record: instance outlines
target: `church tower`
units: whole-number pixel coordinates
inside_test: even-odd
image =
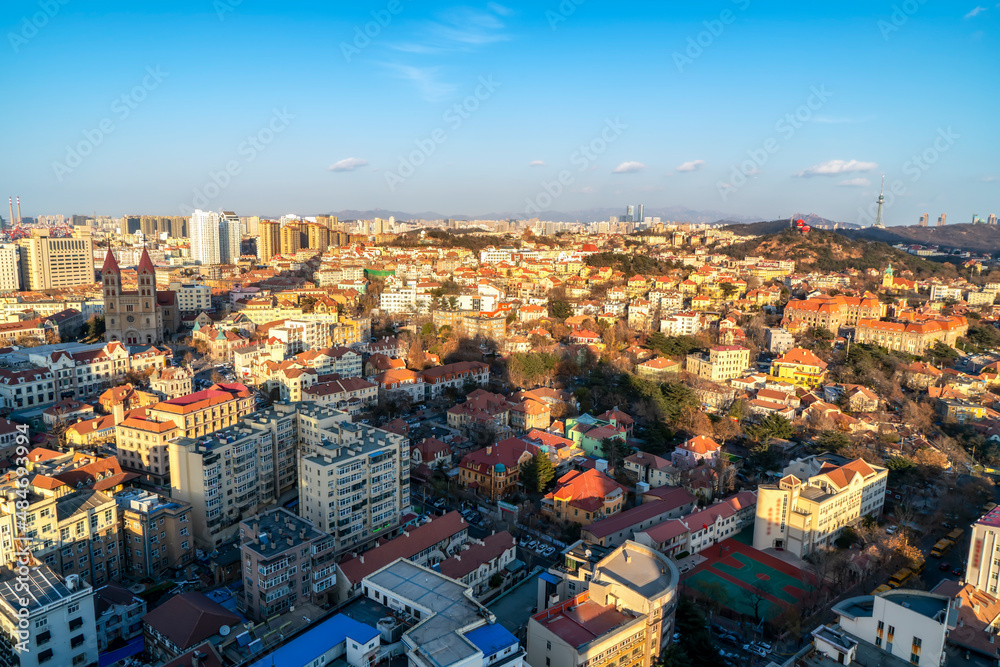
[[[894,272],[890,262],[885,270],[883,274],[882,283],[882,287],[888,289],[892,289],[894,284]]]

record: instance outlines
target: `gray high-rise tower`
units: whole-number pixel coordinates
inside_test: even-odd
[[[884,228],[883,218],[884,190],[884,173],[882,179],[882,183],[877,201],[877,205],[878,205],[876,218],[872,226],[874,228]]]

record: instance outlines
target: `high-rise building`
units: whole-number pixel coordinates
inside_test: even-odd
[[[330,242],[330,229],[317,223],[308,225],[308,248],[321,251],[325,251],[329,248]]]
[[[88,666],[98,664],[98,646],[93,588],[75,575],[62,577],[46,564],[23,570],[7,569],[0,576],[0,659],[6,665],[18,665],[22,667],[36,667],[42,665]]]
[[[215,265],[221,262],[220,236],[220,218],[218,213],[199,210],[195,210],[189,221],[190,243],[191,258],[202,265]]]
[[[136,488],[123,491],[113,496],[119,511],[125,548],[120,556],[123,561],[123,572],[130,578],[154,578],[168,568],[182,568],[193,563],[195,556],[194,539],[191,533],[191,517],[192,509],[190,504]]]
[[[188,218],[178,216],[170,218],[169,235],[172,238],[188,238],[189,234]]]
[[[20,283],[23,290],[38,291],[95,283],[93,256],[93,244],[90,237],[68,239],[51,237],[49,229],[31,229],[31,236],[17,241],[20,248]]]
[[[224,211],[220,214],[219,225],[219,241],[220,263],[225,264],[234,264],[238,262],[240,255],[241,226],[240,219],[232,212],[228,211]]]
[[[331,231],[339,231],[339,220],[337,216],[330,216],[320,215],[316,217],[317,224],[324,226]]]
[[[989,214],[987,220],[987,224],[992,225],[997,225],[997,215],[995,214]]]
[[[947,214],[943,213],[938,216],[937,221],[937,227],[945,226],[946,224],[946,220]]]
[[[634,219],[634,206],[628,204],[626,214],[622,222],[632,222]]]
[[[244,217],[240,217],[240,221],[242,226],[242,232],[244,235],[255,236],[259,235],[259,225],[261,221],[259,216],[246,216]]]
[[[281,236],[281,228],[279,223],[271,221],[261,221],[259,225],[258,256],[261,262],[266,264],[274,256],[280,254]]]
[[[336,578],[335,541],[331,536],[317,531],[311,522],[301,518],[284,508],[277,508],[246,519],[240,524],[240,549],[244,565],[243,590],[237,597],[237,604],[240,611],[255,621],[263,621],[296,605],[308,603],[325,606],[332,595]],[[288,572],[299,571],[303,576],[288,576]]]
[[[291,256],[298,252],[302,247],[302,233],[298,222],[290,222],[281,227],[280,232],[280,254],[284,256]]]
[[[19,246],[15,244],[0,244],[0,291],[15,291],[20,290]]]
[[[644,205],[639,203],[637,215],[634,222],[642,223],[644,220]]]
[[[998,595],[998,575],[1000,575],[1000,560],[996,557],[1000,549],[1000,508],[993,508],[972,525],[972,530],[964,581],[979,590],[992,595]]]
[[[925,213],[921,215],[918,225],[922,227],[927,227],[929,222],[929,213]]]
[[[140,226],[141,218],[138,216],[123,216],[120,222],[121,229],[121,233],[126,234],[134,234],[140,231]]]

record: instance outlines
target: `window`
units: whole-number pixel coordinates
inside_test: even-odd
[[[71,648],[75,648],[81,645],[84,641],[84,636],[85,635],[81,634],[76,636],[71,639]]]

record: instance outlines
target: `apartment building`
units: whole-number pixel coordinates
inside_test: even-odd
[[[457,362],[427,369],[419,373],[422,377],[426,400],[438,399],[446,390],[451,389],[461,394],[467,393],[470,387],[485,387],[489,381],[489,366],[481,362]]]
[[[128,489],[117,494],[114,499],[118,506],[122,529],[123,553],[123,570],[129,578],[159,578],[165,571],[183,568],[194,562],[195,551],[192,530],[192,506],[188,503],[139,489]]]
[[[168,367],[155,370],[150,376],[149,380],[151,393],[158,395],[163,400],[168,400],[191,394],[193,389],[193,372],[185,367]]]
[[[742,376],[749,366],[749,350],[740,346],[731,345],[729,346],[718,346],[711,348],[707,357],[703,354],[693,354],[687,356],[685,369],[689,373],[714,382],[721,382]]]
[[[846,526],[852,525],[865,516],[878,517],[882,509],[888,473],[886,468],[873,465],[859,459],[838,465],[811,457],[808,461],[793,461],[777,484],[760,485],[758,488],[753,547],[758,549],[777,548],[786,550],[801,558],[818,548],[830,546]],[[817,470],[808,477],[799,478],[795,473],[802,474]]]
[[[253,620],[260,622],[286,611],[291,607],[308,602],[320,606],[326,606],[333,592],[336,576],[334,538],[317,530],[312,523],[283,508],[279,508],[245,519],[240,525],[240,549],[243,566],[243,591],[236,597],[239,610]]]
[[[23,369],[14,369],[0,368],[0,409],[10,412],[26,408],[50,406],[56,402],[55,378],[52,372],[46,369],[32,367]]]
[[[90,238],[57,238],[50,236],[50,229],[31,229],[31,236],[17,240],[20,251],[20,282],[22,290],[31,291],[39,291],[73,287],[96,283],[93,256],[93,244]]]
[[[376,406],[378,399],[378,385],[355,377],[316,383],[302,390],[302,400],[313,402],[321,406],[329,407],[346,412],[353,416],[359,414],[362,410]]]
[[[147,412],[146,418],[139,414],[130,414],[114,427],[119,461],[125,470],[139,474],[154,484],[161,485],[169,480],[169,461],[167,445],[171,439],[181,436],[183,432],[172,420],[158,421],[149,417]]]
[[[358,549],[397,529],[403,509],[409,507],[409,451],[404,436],[350,421],[350,416],[342,412],[308,403],[300,404],[298,413],[300,449],[298,468],[300,515],[314,523],[318,529],[335,537],[337,550]]]
[[[992,595],[998,595],[998,577],[1000,577],[1000,508],[994,508],[972,524],[969,551],[964,581],[979,590]]]
[[[205,312],[212,309],[211,292],[211,286],[198,283],[187,283],[171,282],[168,287],[176,294],[176,304],[178,311],[185,314]]]
[[[285,343],[289,353],[295,354],[310,350],[322,348],[329,345],[331,341],[330,330],[330,323],[324,321],[299,319],[286,319],[281,326],[269,328],[269,335]]]
[[[27,573],[6,568],[0,574],[0,658],[5,664],[23,667],[55,666],[66,667],[87,667],[98,664],[98,643],[95,618],[94,591],[90,585],[73,575],[62,577],[46,565],[27,568]]]
[[[695,554],[738,534],[746,528],[754,525],[756,513],[756,494],[748,491],[742,491],[704,508],[695,510],[679,518],[662,522],[635,533],[634,540],[655,549],[672,557],[684,552]]]
[[[0,290],[7,291],[16,291],[20,289],[20,267],[19,248],[17,244],[0,244],[0,286]]]
[[[16,560],[20,548],[31,550],[34,558],[52,568],[62,576],[74,575],[97,586],[120,577],[121,569],[117,509],[114,499],[102,492],[89,489],[68,492],[65,483],[44,476],[28,488],[24,498],[9,493],[0,506],[0,563],[10,563]],[[28,502],[27,508],[18,509],[17,504]],[[24,542],[14,543],[14,537],[20,535]],[[15,488],[12,482],[3,487],[9,490]],[[27,516],[19,516],[19,512],[24,512]]]
[[[253,392],[239,382],[228,384],[216,384],[203,391],[167,400],[150,407],[149,412],[149,420],[164,422],[173,421],[185,437],[197,438],[234,425],[244,416],[250,413],[254,408]]]
[[[337,374],[342,378],[360,377],[363,375],[362,356],[353,350],[345,347],[317,347],[298,354],[294,357],[294,361],[304,367],[316,370],[319,375]]]
[[[593,575],[584,591],[566,600],[543,609],[529,619],[527,630],[527,662],[532,665],[545,665],[549,667],[653,667],[672,635],[679,575],[677,568],[669,558],[648,547],[629,541],[610,552],[593,567]]]
[[[410,667],[487,667],[500,663],[505,667],[524,667],[524,653],[517,638],[497,622],[496,616],[476,601],[469,587],[430,569],[401,558],[363,579],[364,596],[406,618],[408,628],[402,634],[402,643]]]
[[[109,650],[109,646],[117,640],[129,640],[142,634],[142,617],[147,611],[146,601],[117,582],[111,582],[96,590],[94,600],[98,650],[102,653]]]
[[[493,578],[498,577],[498,581],[507,581],[510,574],[506,568],[516,559],[516,540],[507,530],[485,536],[482,540],[472,539],[449,558],[439,563],[437,569],[443,574],[470,587],[474,595],[480,598],[494,587]]]
[[[787,303],[784,310],[783,327],[792,331],[814,328],[825,329],[836,334],[841,327],[853,326],[863,319],[879,319],[885,315],[886,307],[876,296],[867,293],[861,297],[849,297],[840,295],[833,297],[824,296],[801,300],[794,300]]]

